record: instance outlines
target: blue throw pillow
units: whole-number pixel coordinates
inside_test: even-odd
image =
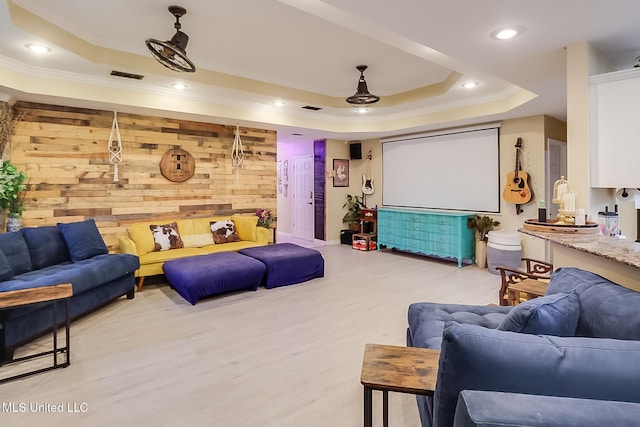
[[[542,335],[565,336],[574,336],[580,315],[580,307],[577,295],[573,293],[559,293],[536,298],[522,303],[514,307],[503,320],[497,329],[499,330]]]
[[[65,241],[72,261],[75,262],[91,258],[97,255],[108,253],[108,249],[101,236],[93,219],[89,219],[81,222],[65,223],[58,223],[57,225]]]
[[[57,226],[43,226],[41,227],[28,227],[21,230],[31,256],[32,268],[35,270],[63,263],[70,260],[69,253],[65,242]]]
[[[14,277],[14,273],[6,257],[3,252],[0,251],[0,281],[3,281],[8,280]]]
[[[32,270],[32,266],[29,251],[23,236],[20,232],[8,232],[6,233],[0,233],[0,250],[5,256],[14,274],[19,275]]]

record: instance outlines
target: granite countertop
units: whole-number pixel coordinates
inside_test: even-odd
[[[521,228],[519,232],[536,237],[564,246],[588,253],[634,267],[640,268],[640,243],[636,243],[634,240],[622,239],[618,239],[597,234],[578,234],[534,231]]]

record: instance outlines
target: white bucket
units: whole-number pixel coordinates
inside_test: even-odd
[[[510,246],[520,246],[521,242],[521,236],[518,232],[489,231],[488,234],[488,242],[492,242],[492,243]]]
[[[521,238],[519,233],[501,232],[495,232],[493,231],[488,233],[487,254],[487,264],[489,272],[493,274],[500,274],[496,267],[501,266],[517,269],[520,267],[522,254]]]

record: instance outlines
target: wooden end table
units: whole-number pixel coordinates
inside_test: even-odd
[[[533,279],[526,279],[519,282],[508,286],[507,291],[507,296],[508,304],[513,306],[519,304],[521,294],[526,294],[528,299],[536,298],[545,295],[549,283]]]
[[[0,384],[13,380],[54,369],[66,367],[70,365],[70,325],[69,298],[73,295],[72,284],[69,283],[14,291],[0,292],[0,309],[12,308],[18,306],[51,301],[53,305],[52,331],[53,335],[53,349],[46,351],[17,358],[7,361],[0,361],[0,367],[33,359],[48,355],[53,355],[52,365],[47,367],[31,371],[0,379]],[[65,304],[65,347],[58,347],[58,318],[57,303],[64,300]],[[66,354],[64,361],[58,362],[58,354]]]
[[[436,383],[440,350],[375,344],[366,344],[363,359],[361,375],[361,383],[364,387],[364,427],[372,427],[373,417],[373,390],[383,391],[383,426],[388,427],[388,391],[433,396]]]
[[[277,243],[277,223],[275,222],[273,222],[269,225],[268,230],[269,228],[272,232],[273,245]]]

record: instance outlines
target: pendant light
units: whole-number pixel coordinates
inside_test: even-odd
[[[189,39],[188,35],[181,31],[181,25],[179,21],[180,17],[186,14],[186,9],[179,6],[169,6],[169,11],[176,19],[174,27],[177,31],[169,41],[163,41],[152,38],[147,38],[144,42],[152,54],[154,58],[164,66],[172,70],[182,72],[195,72],[196,68],[192,61],[187,57],[186,48]]]
[[[377,103],[380,99],[380,97],[372,94],[368,91],[367,84],[364,77],[364,71],[368,68],[367,65],[359,65],[355,67],[360,73],[356,93],[350,97],[346,98],[346,102],[353,106],[357,106],[370,105]]]

